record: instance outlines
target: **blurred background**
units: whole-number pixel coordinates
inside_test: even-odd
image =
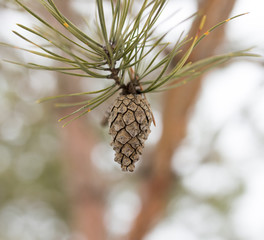
[[[1,61],[0,68],[0,240],[114,240],[118,239],[141,240],[227,240],[264,240],[264,80],[263,57],[256,59],[241,58],[212,71],[187,85],[165,93],[152,94],[148,95],[155,117],[157,126],[153,127],[145,148],[143,156],[137,164],[135,173],[123,173],[114,161],[114,152],[109,145],[110,139],[105,128],[101,127],[99,123],[109,103],[64,128],[56,121],[69,110],[54,108],[53,103],[36,104],[36,99],[61,93],[71,93],[79,90],[88,91],[94,87],[94,81],[89,79],[72,79],[67,76],[49,72],[29,70]],[[235,19],[208,36],[196,49],[190,58],[191,62],[214,54],[243,49],[254,46],[252,52],[264,55],[264,4],[262,0],[170,0],[161,17],[162,26],[159,30],[163,33],[199,9],[208,16],[204,30],[231,16],[246,12],[251,14]],[[27,43],[13,34],[11,30],[18,30],[16,23],[32,26],[40,24],[11,1],[0,0],[0,41],[10,43],[22,47],[28,47]],[[81,15],[88,18],[94,14],[94,1],[76,0],[54,0],[60,10],[74,22],[79,22]],[[0,58],[23,62],[43,62],[44,60],[18,50],[0,46]],[[172,44],[183,29],[193,35],[198,26],[198,21],[189,20],[180,25],[166,37]],[[23,1],[33,8],[38,9],[37,1]],[[176,15],[164,22],[162,20],[177,10]]]

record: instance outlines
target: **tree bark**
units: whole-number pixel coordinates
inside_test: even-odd
[[[154,151],[151,155],[154,156],[151,160],[153,168],[150,175],[141,189],[142,201],[142,208],[133,225],[127,237],[130,240],[141,240],[153,227],[161,218],[164,213],[169,197],[173,181],[171,169],[172,156],[179,145],[186,135],[186,128],[188,121],[189,113],[195,103],[201,85],[202,77],[200,77],[188,84],[165,93],[164,95],[163,118],[163,130],[161,138]],[[217,23],[228,18],[236,0],[204,0],[199,2],[199,8],[202,14],[207,14],[207,19],[203,29],[205,31]],[[216,49],[221,43],[224,37],[224,26],[212,33],[201,42],[199,44],[190,57],[189,60],[193,62],[206,57],[213,55]],[[194,36],[200,25],[201,17],[193,23],[189,36]],[[177,59],[174,59],[173,65],[177,63]]]

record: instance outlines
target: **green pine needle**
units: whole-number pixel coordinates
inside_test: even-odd
[[[205,21],[205,15],[194,38],[190,38],[182,33],[170,52],[165,55],[165,51],[171,44],[163,41],[167,33],[160,36],[156,36],[157,22],[168,0],[143,0],[136,15],[131,18],[134,0],[110,0],[111,8],[111,23],[105,13],[103,0],[96,0],[97,16],[97,30],[93,33],[98,35],[96,39],[93,35],[88,35],[62,14],[56,6],[53,0],[39,0],[40,4],[52,15],[63,28],[67,30],[68,34],[63,34],[60,29],[52,25],[20,0],[14,1],[43,25],[32,28],[20,24],[16,24],[22,29],[44,40],[44,44],[34,42],[17,31],[13,31],[16,35],[34,47],[27,49],[5,43],[0,44],[6,47],[12,47],[50,60],[53,65],[47,66],[35,63],[21,63],[12,61],[8,62],[32,69],[44,70],[60,72],[68,75],[93,79],[109,79],[109,84],[104,88],[95,91],[66,94],[39,99],[37,103],[68,97],[73,97],[87,95],[97,95],[87,100],[71,103],[56,103],[57,107],[70,107],[79,106],[76,110],[58,121],[62,121],[75,116],[62,126],[65,126],[74,120],[79,118],[97,107],[108,99],[119,90],[127,91],[127,84],[129,80],[139,92],[145,93],[165,91],[185,84],[212,68],[224,63],[236,57],[255,57],[259,55],[250,53],[250,49],[235,52],[211,57],[192,63],[188,62],[189,57],[196,46],[210,33],[224,24],[247,13],[237,15],[220,22],[199,36]],[[170,70],[172,60],[181,53],[180,61]],[[157,71],[156,77],[152,80],[148,80],[147,77]],[[184,53],[183,48],[187,43],[191,44]],[[53,61],[63,65],[54,66]],[[195,14],[182,21],[192,18]]]

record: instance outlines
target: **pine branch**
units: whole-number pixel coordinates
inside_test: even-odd
[[[86,34],[60,12],[53,0],[39,0],[40,3],[69,34],[63,34],[60,29],[55,27],[19,0],[14,1],[41,23],[42,27],[30,28],[18,23],[20,28],[41,38],[46,44],[42,45],[29,39],[20,33],[14,31],[15,34],[38,50],[21,48],[3,42],[2,45],[19,49],[41,57],[62,63],[63,67],[46,66],[35,63],[21,63],[10,61],[9,62],[31,69],[54,71],[74,76],[102,79],[109,79],[113,81],[106,87],[92,92],[68,94],[40,99],[40,102],[59,98],[101,93],[89,100],[71,104],[57,104],[57,106],[83,106],[65,117],[65,119],[75,114],[79,114],[77,118],[87,112],[95,108],[105,101],[116,92],[122,89],[123,93],[146,93],[163,91],[180,86],[194,79],[201,74],[218,65],[226,62],[233,58],[242,56],[253,57],[259,56],[245,50],[212,57],[193,63],[188,63],[188,59],[195,47],[211,32],[231,20],[246,14],[240,14],[222,21],[200,35],[206,18],[204,16],[195,37],[191,38],[181,35],[171,51],[164,55],[165,50],[171,44],[163,41],[167,33],[157,37],[155,31],[158,26],[156,23],[168,1],[164,0],[150,1],[146,0],[142,1],[141,8],[132,19],[130,13],[133,8],[133,1],[129,0],[111,0],[111,23],[107,25],[103,0],[96,0],[96,5],[98,16],[98,27],[97,36],[102,41],[96,41],[93,37]],[[183,51],[183,47],[190,42],[190,45],[174,67],[169,71],[169,67],[173,59]],[[157,72],[156,78],[150,81],[145,79],[153,72]],[[134,72],[131,75],[130,68]],[[128,74],[129,79],[125,79]]]

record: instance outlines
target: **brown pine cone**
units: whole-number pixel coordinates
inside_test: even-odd
[[[141,156],[144,145],[145,139],[146,141],[150,132],[150,127],[152,120],[153,122],[150,106],[146,99],[140,94],[131,94],[125,95],[121,94],[115,101],[111,109],[111,112],[109,118],[109,133],[113,139],[111,145],[116,153],[115,156],[115,161],[121,164],[122,171],[134,171],[135,166],[135,162],[139,161],[139,154]]]

